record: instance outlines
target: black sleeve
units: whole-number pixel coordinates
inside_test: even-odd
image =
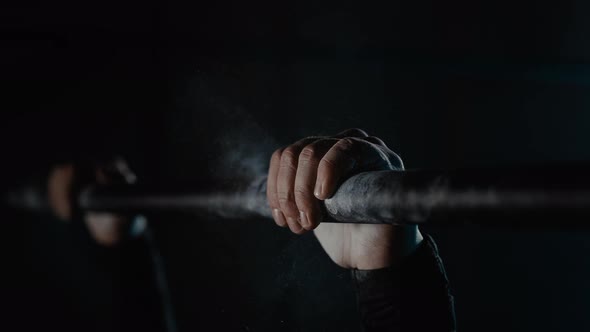
[[[448,282],[436,245],[430,236],[425,236],[424,240],[416,250],[398,265],[386,268],[374,270],[353,270],[352,275],[356,288],[362,327],[365,332],[387,331],[412,332],[422,331],[437,332],[451,332],[456,330],[455,321],[453,298],[449,291]]]

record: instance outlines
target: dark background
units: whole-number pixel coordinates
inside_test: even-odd
[[[120,154],[126,157],[141,179],[199,180],[232,177],[250,177],[263,171],[272,150],[307,135],[331,134],[349,127],[359,127],[383,139],[402,156],[408,169],[588,160],[590,85],[589,4],[583,1],[564,0],[547,2],[525,1],[391,1],[386,5],[361,2],[267,2],[224,1],[187,3],[156,1],[126,2],[104,1],[23,3],[1,10],[0,133],[3,184],[17,183],[60,162]],[[166,264],[180,331],[207,330],[268,331],[356,331],[359,324],[347,272],[331,264],[312,234],[297,237],[267,221],[226,221],[185,216],[149,216]],[[112,251],[95,246],[80,223],[68,225],[55,220],[5,212],[2,223],[2,323],[14,331],[40,327],[70,331],[160,330],[160,316],[145,246],[138,240]],[[459,331],[522,331],[589,330],[590,234],[582,232],[525,231],[471,227],[429,230],[438,241],[456,299]]]

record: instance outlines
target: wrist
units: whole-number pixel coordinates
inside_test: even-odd
[[[352,268],[360,270],[373,270],[385,268],[396,265],[405,258],[413,253],[423,241],[423,237],[416,225],[409,225],[405,226],[387,226],[380,235],[368,243],[361,244],[363,248]]]

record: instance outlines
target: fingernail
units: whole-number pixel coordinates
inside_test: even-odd
[[[321,183],[317,183],[315,188],[314,191],[314,195],[319,199],[321,197],[323,186]]]
[[[305,213],[302,211],[298,211],[300,212],[300,216],[301,224],[304,228],[305,227],[309,225],[309,222],[307,218]]]
[[[273,212],[273,216],[279,225],[283,227],[286,226],[286,222],[283,215],[282,214],[279,209],[273,209],[272,214]]]

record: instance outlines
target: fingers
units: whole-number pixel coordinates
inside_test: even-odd
[[[317,179],[317,172],[319,164],[322,158],[337,141],[337,139],[323,139],[315,142],[304,147],[300,153],[295,181],[294,197],[296,205],[299,209],[301,224],[306,230],[311,230],[316,228],[319,224],[321,220],[321,213],[320,202],[314,195],[315,184]]]
[[[72,190],[75,180],[75,169],[73,164],[66,164],[54,167],[49,176],[47,188],[48,192],[48,199],[50,207],[57,217],[64,221],[68,221],[72,218],[73,208],[73,204],[71,198]]]
[[[370,154],[366,152],[375,149],[369,145],[373,144],[360,139],[348,137],[340,140],[323,156],[318,166],[317,177],[314,193],[317,198],[323,200],[332,196],[340,182],[347,174],[349,174],[359,165],[360,161],[358,158],[364,158]]]
[[[87,212],[83,218],[91,235],[96,242],[103,246],[112,247],[117,245],[123,241],[128,231],[131,222],[130,217],[107,212]],[[130,169],[125,161],[121,159],[114,159],[113,161],[96,166],[94,171],[96,183],[100,185],[108,185],[120,183],[126,183],[130,184],[136,182],[136,176]]]
[[[322,213],[320,200],[326,199],[332,196],[340,182],[354,171],[382,169],[391,169],[388,165],[388,149],[383,141],[376,137],[370,136],[365,132],[359,129],[350,129],[331,137],[309,137],[285,148],[275,151],[272,156],[269,167],[267,185],[267,198],[273,213],[273,217],[277,225],[289,228],[292,232],[299,234],[315,229],[321,221]]]
[[[277,185],[277,180],[281,157],[283,149],[279,149],[274,152],[271,158],[268,174],[267,183],[267,198],[270,207],[276,224],[281,227],[286,227],[287,223],[282,212],[280,210],[280,206],[278,201],[276,183]]]
[[[368,136],[370,137],[365,137],[364,140],[369,142],[383,147],[387,147],[385,143],[379,138],[374,136]]]
[[[270,206],[273,212],[273,216],[277,225],[284,227],[285,223],[289,227],[291,231],[297,234],[303,234],[306,230],[301,224],[301,219],[299,210],[296,204],[294,191],[297,168],[300,152],[306,145],[314,140],[313,138],[306,138],[284,149],[275,151],[271,160],[271,164],[269,168],[269,178],[267,181],[267,195]]]
[[[279,206],[284,216],[291,231],[297,234],[305,233],[305,230],[300,223],[300,215],[294,197],[294,192],[295,180],[297,169],[299,153],[303,148],[302,144],[293,144],[282,151],[276,187]]]

